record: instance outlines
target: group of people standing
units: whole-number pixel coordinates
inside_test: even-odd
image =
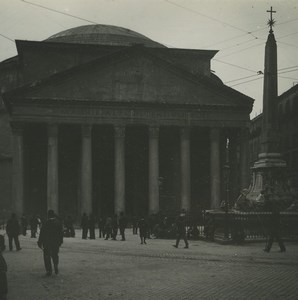
[[[100,217],[96,222],[96,218],[92,214],[88,217],[86,213],[83,214],[81,220],[82,235],[82,239],[95,239],[95,235],[96,223],[98,224],[99,238],[103,238],[106,240],[110,239],[113,240],[117,240],[118,230],[120,233],[121,241],[125,241],[125,230],[128,225],[128,220],[122,211],[119,215],[115,214],[113,216],[109,216],[105,218]],[[139,234],[141,242],[141,244],[146,244],[146,239],[151,238],[152,234],[152,218],[150,223],[150,218],[146,219],[142,217],[138,219],[136,216],[131,219],[132,230],[133,228],[133,234]],[[181,238],[185,243],[185,248],[188,248],[187,234],[186,229],[185,214],[182,213],[177,217],[176,222],[176,235],[177,237],[175,246],[177,249]],[[87,236],[89,231],[89,237]]]
[[[30,227],[31,234],[31,238],[37,238],[38,228],[39,230],[42,224],[41,218],[37,215],[33,215],[29,220],[29,223],[27,218],[24,213],[21,218],[20,226],[21,228],[21,234],[24,236],[28,235],[27,234],[28,227]]]
[[[12,213],[10,218],[7,222],[6,227],[6,233],[8,237],[9,245],[9,250],[12,251],[13,249],[13,241],[14,243],[17,251],[21,251],[21,248],[19,240],[19,235],[21,234],[25,236],[27,235],[28,223],[28,222],[25,216],[23,215],[21,219],[21,223],[19,223],[16,213]],[[39,217],[35,215],[30,219],[31,238],[36,238],[37,232],[39,227],[40,229],[41,226],[41,221]]]
[[[100,217],[97,222],[93,214],[88,217],[86,213],[83,214],[81,220],[82,235],[82,239],[87,239],[89,231],[89,239],[95,239],[95,235],[96,223],[98,224],[99,234],[99,238],[105,238],[105,240],[111,239],[116,240],[117,238],[118,230],[120,231],[121,241],[126,241],[125,234],[125,230],[128,224],[126,216],[121,212],[119,216],[115,213],[113,216],[109,216],[105,219]]]

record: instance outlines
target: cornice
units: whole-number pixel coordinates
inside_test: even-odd
[[[206,111],[214,110],[217,111],[229,111],[250,112],[249,108],[246,106],[235,105],[215,104],[178,103],[158,102],[150,102],[126,101],[124,100],[120,101],[116,101],[112,99],[108,101],[94,100],[82,99],[46,98],[29,98],[15,97],[10,99],[10,103],[14,106],[15,105],[39,105],[47,105],[52,106],[56,108],[60,106],[70,106],[68,105],[77,106],[89,106],[100,108],[100,107],[135,108],[157,108],[188,109],[198,109]]]

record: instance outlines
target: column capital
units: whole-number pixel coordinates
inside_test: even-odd
[[[210,138],[213,139],[218,139],[220,135],[220,128],[214,127],[216,128],[210,128]]]
[[[50,137],[57,137],[58,133],[58,125],[53,123],[51,123],[47,125],[48,135]]]
[[[149,138],[158,138],[159,136],[159,127],[155,126],[149,126],[148,130],[149,134]]]
[[[241,140],[246,139],[248,139],[249,135],[249,129],[248,127],[244,127],[240,129],[239,132],[240,138]]]
[[[117,125],[118,126],[114,126],[115,137],[118,138],[124,138],[125,136],[125,126]]]
[[[180,127],[180,133],[182,137],[189,138],[190,136],[190,127]]]
[[[87,137],[91,137],[92,131],[92,125],[88,124],[83,124],[81,128],[81,130],[82,136]]]

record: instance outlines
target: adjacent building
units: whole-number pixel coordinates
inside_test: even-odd
[[[280,147],[282,156],[287,165],[287,172],[288,183],[291,187],[292,191],[296,196],[298,193],[298,124],[298,85],[294,85],[294,86],[279,96],[277,101],[278,109],[278,120],[280,135]],[[250,167],[253,167],[254,163],[258,160],[258,155],[260,151],[260,142],[262,127],[262,114],[261,114],[251,120],[250,127],[249,150],[249,155]]]

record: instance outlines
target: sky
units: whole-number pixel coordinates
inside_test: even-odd
[[[41,41],[58,32],[82,25],[95,24],[103,24],[121,26],[140,33],[170,48],[175,48],[219,50],[211,62],[211,69],[225,84],[256,100],[250,117],[253,118],[262,112],[264,57],[265,45],[269,30],[267,24],[270,14],[266,11],[273,7],[274,12],[273,17],[275,21],[274,32],[278,49],[278,91],[279,95],[298,83],[298,0],[274,0],[270,1],[260,0],[27,0],[0,0],[0,62],[17,54],[14,39],[22,40]]]

